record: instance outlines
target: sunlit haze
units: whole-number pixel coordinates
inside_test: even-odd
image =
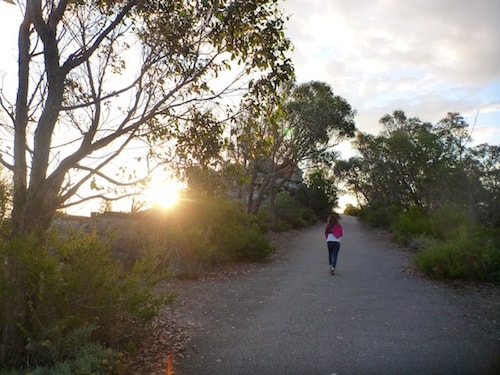
[[[146,189],[142,195],[148,204],[155,207],[164,208],[170,208],[175,205],[178,201],[180,191],[185,187],[181,183],[171,180],[163,180],[165,181],[156,182],[150,187]]]

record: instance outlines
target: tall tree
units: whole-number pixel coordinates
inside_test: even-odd
[[[399,110],[384,116],[380,121],[384,128],[379,136],[359,133],[355,143],[361,157],[338,164],[339,173],[357,194],[362,195],[366,203],[373,208],[395,205],[404,208],[416,206],[428,212],[436,210],[443,206],[451,206],[465,213],[470,217],[490,224],[498,221],[498,190],[497,186],[498,172],[498,146],[481,145],[472,149],[467,147],[470,137],[468,125],[458,113],[449,113],[435,125],[423,122],[417,118],[407,118],[403,111]]]
[[[28,0],[18,2],[23,14],[18,37],[18,86],[15,101],[1,96],[2,116],[10,120],[11,128],[1,130],[3,139],[13,134],[13,148],[2,142],[0,162],[13,173],[12,237],[22,237],[29,233],[42,234],[48,228],[57,209],[100,196],[98,192],[79,199],[79,193],[86,184],[95,187],[105,183],[128,184],[129,173],[124,173],[125,179],[119,179],[109,167],[112,162],[124,169],[128,161],[119,157],[139,140],[148,140],[153,148],[156,142],[176,135],[176,130],[201,114],[215,110],[216,103],[237,90],[265,96],[293,71],[286,54],[290,45],[284,34],[284,17],[276,0],[202,0],[186,1],[107,0],[57,1]],[[16,280],[16,264],[11,258],[7,265],[7,278],[12,284],[5,296],[12,309],[3,313],[4,321],[0,359],[8,358],[10,354],[23,349],[23,341],[17,326],[29,320],[28,301],[24,298],[23,283]],[[128,152],[127,156],[144,156]]]
[[[104,169],[138,138],[175,136],[176,127],[214,108],[202,104],[220,99],[229,92],[249,86],[255,91],[269,89],[291,72],[290,62],[285,55],[290,43],[284,38],[282,15],[275,0],[234,2],[228,1],[79,1],[38,1],[23,2],[24,18],[19,30],[19,66],[17,98],[14,105],[2,97],[2,107],[12,122],[15,137],[13,154],[9,155],[4,145],[2,162],[14,174],[13,232],[17,235],[47,228],[54,212],[68,202],[83,185],[95,179],[118,182]],[[262,72],[253,76],[253,83],[240,79],[253,73]],[[223,73],[238,66],[244,69],[228,75]]]
[[[356,140],[356,146],[360,153],[364,185],[358,187],[371,205],[388,206],[395,204],[405,207],[413,205],[428,209],[432,206],[435,190],[447,164],[443,160],[444,149],[438,136],[432,132],[432,124],[423,122],[417,118],[407,118],[403,111],[397,110],[391,115],[386,115],[379,121],[383,127],[381,135],[375,136],[364,134],[359,134]]]
[[[330,86],[322,82],[314,81],[297,85],[283,86],[283,95],[279,108],[273,103],[259,116],[250,114],[245,121],[240,121],[232,132],[235,134],[234,149],[239,152],[238,156],[247,169],[249,177],[247,187],[247,208],[249,212],[256,212],[266,197],[270,199],[271,213],[275,194],[294,173],[300,164],[324,161],[331,153],[332,148],[342,140],[354,136],[355,130],[354,117],[356,113],[345,99],[334,94]]]
[[[470,157],[474,164],[474,168],[477,172],[475,182],[480,182],[482,189],[476,189],[476,208],[482,221],[491,226],[500,227],[500,145],[481,144],[469,150]]]
[[[307,202],[307,206],[314,210],[317,216],[324,219],[331,213],[333,208],[337,207],[339,196],[339,190],[337,187],[337,180],[335,174],[328,169],[324,168],[324,169],[317,168],[310,173],[309,173],[306,180],[309,198]]]

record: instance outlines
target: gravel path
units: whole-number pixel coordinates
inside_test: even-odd
[[[322,224],[299,232],[280,241],[275,261],[261,265],[251,266],[236,275],[219,279],[183,283],[178,290],[179,295],[172,307],[182,317],[178,323],[186,326],[192,338],[182,358],[176,358],[175,374],[323,374],[327,375],[386,374],[492,374],[499,370],[500,344],[500,295],[497,288],[453,288],[442,283],[427,281],[406,270],[409,263],[409,254],[398,249],[375,232],[366,228],[353,217],[343,216],[341,220],[345,231],[335,277],[329,274]]]

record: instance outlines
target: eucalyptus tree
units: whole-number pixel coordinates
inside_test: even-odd
[[[383,128],[380,135],[358,134],[355,144],[360,157],[338,164],[339,172],[357,194],[362,195],[366,203],[373,207],[387,207],[394,205],[405,208],[416,205],[427,212],[435,211],[444,206],[451,206],[477,220],[483,216],[491,218],[499,216],[484,207],[498,207],[498,189],[494,188],[498,172],[498,159],[492,156],[499,149],[485,144],[475,148],[466,147],[470,141],[468,125],[458,113],[449,113],[441,120],[434,125],[423,122],[417,118],[408,118],[403,111],[398,110],[384,116],[380,121]]]
[[[16,1],[23,16],[18,31],[18,81],[16,98],[1,96],[2,124],[1,162],[13,175],[12,237],[22,237],[32,232],[40,237],[49,226],[56,210],[102,196],[96,188],[106,183],[124,185],[147,177],[133,175],[125,169],[133,157],[144,158],[151,153],[138,154],[135,148],[139,142],[147,143],[153,152],[156,146],[184,131],[184,126],[203,114],[217,111],[227,95],[243,94],[264,97],[293,72],[287,55],[290,45],[284,34],[285,19],[277,0],[180,0],[119,0],[28,0]],[[23,283],[19,282],[6,293],[5,300],[13,303],[3,315],[1,358],[22,349],[23,341],[18,329],[19,319],[29,320],[29,302],[23,290]],[[10,258],[6,263],[6,278],[14,283],[17,272],[15,262]],[[94,188],[88,195],[82,196],[85,186]],[[118,174],[110,166],[122,171]]]
[[[469,130],[469,125],[459,113],[450,112],[434,126],[433,130],[439,137],[442,141],[444,145],[446,155],[449,159],[451,164],[461,162],[464,157],[468,144],[471,140],[471,136]]]
[[[248,116],[240,120],[232,130],[232,148],[234,161],[244,166],[247,175],[246,186],[247,211],[257,212],[265,198],[269,197],[272,214],[275,194],[296,171],[299,165],[327,160],[332,154],[332,149],[342,140],[354,136],[355,132],[354,118],[356,113],[345,99],[334,94],[330,86],[324,82],[313,81],[301,84],[282,85],[281,101],[269,103],[266,110],[257,115],[250,112]]]
[[[480,183],[480,187],[475,190],[475,198],[476,209],[482,222],[489,226],[500,228],[500,145],[481,144],[474,147],[469,150],[470,158],[473,163],[473,168],[476,172],[474,181]]]
[[[275,0],[245,1],[144,1],[139,0],[117,1],[48,1],[35,0],[18,3],[24,15],[19,30],[18,86],[15,101],[2,96],[1,106],[14,135],[12,155],[6,143],[2,144],[2,164],[13,172],[14,180],[13,233],[17,235],[46,229],[55,211],[66,205],[85,184],[99,186],[103,182],[124,183],[104,169],[138,139],[156,141],[172,137],[197,115],[216,110],[217,101],[222,102],[224,96],[244,88],[263,94],[291,73],[290,60],[285,56],[290,44],[284,35],[284,18]],[[71,204],[81,203],[78,199]]]
[[[369,205],[387,207],[393,204],[397,204],[405,206],[415,205],[426,208],[431,205],[432,185],[441,171],[441,158],[442,149],[438,137],[432,133],[432,125],[424,122],[417,118],[408,118],[403,111],[398,110],[381,118],[380,123],[383,128],[381,134],[377,136],[368,134],[359,133],[354,144],[360,154],[359,158],[338,165],[343,174],[357,194],[361,194]]]
[[[318,217],[324,219],[331,213],[333,208],[338,206],[339,192],[337,176],[333,173],[328,173],[328,170],[320,168],[316,168],[308,174],[306,179],[307,189],[307,195],[306,206],[312,209]]]

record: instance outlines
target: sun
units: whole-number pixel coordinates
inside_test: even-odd
[[[150,204],[156,207],[166,208],[170,208],[174,206],[178,203],[180,191],[184,188],[181,183],[175,181],[169,180],[156,183],[147,189],[145,192],[146,197]]]

